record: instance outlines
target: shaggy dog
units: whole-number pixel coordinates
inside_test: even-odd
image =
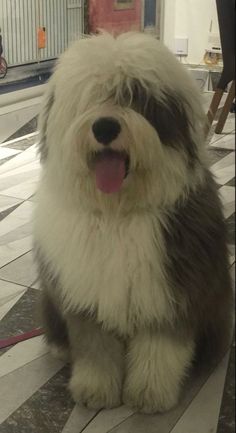
[[[230,340],[230,321],[231,287],[228,268],[225,225],[216,185],[208,168],[204,147],[204,132],[205,118],[198,93],[188,74],[171,53],[160,43],[149,35],[128,33],[116,37],[104,34],[76,42],[61,58],[48,86],[40,124],[41,134],[40,147],[42,174],[37,199],[34,235],[40,282],[43,290],[43,315],[47,341],[59,353],[68,355],[72,364],[70,389],[75,401],[92,408],[115,407],[123,402],[146,413],[169,410],[178,402],[183,382],[197,356],[225,348]]]

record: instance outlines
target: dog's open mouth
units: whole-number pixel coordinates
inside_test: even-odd
[[[91,166],[95,173],[96,185],[98,189],[105,193],[109,194],[117,192],[121,189],[124,180],[128,174],[129,168],[129,156],[124,152],[115,151],[111,149],[106,149],[96,153],[91,160]]]

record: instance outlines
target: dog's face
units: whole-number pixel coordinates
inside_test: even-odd
[[[201,147],[203,139],[203,124],[204,118],[198,95],[188,75],[170,52],[153,38],[142,34],[124,34],[115,39],[109,35],[102,35],[77,42],[63,55],[49,84],[43,112],[41,116],[41,158],[44,163],[46,176],[59,191],[94,208],[103,208],[110,205],[129,208],[171,204],[187,189],[200,181],[201,175]]]

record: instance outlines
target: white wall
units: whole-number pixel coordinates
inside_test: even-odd
[[[188,56],[186,60],[189,63],[198,64],[202,63],[204,54],[207,47],[208,37],[211,20],[213,20],[212,32],[219,34],[218,19],[217,17],[216,0],[164,0],[164,42],[170,49],[174,49],[174,39],[177,38],[188,37]]]

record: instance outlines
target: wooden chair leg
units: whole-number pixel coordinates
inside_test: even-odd
[[[223,108],[221,113],[217,124],[215,129],[215,133],[218,134],[222,133],[226,120],[231,108],[233,102],[235,97],[235,81],[233,81],[229,91]]]
[[[223,95],[224,91],[223,89],[217,88],[213,96],[210,107],[207,114],[208,120],[210,125],[211,125],[214,119],[218,108]]]
[[[218,108],[223,95],[224,91],[223,89],[218,88],[215,90],[207,115],[207,124],[205,128],[205,135],[207,136],[211,126],[216,114]]]

